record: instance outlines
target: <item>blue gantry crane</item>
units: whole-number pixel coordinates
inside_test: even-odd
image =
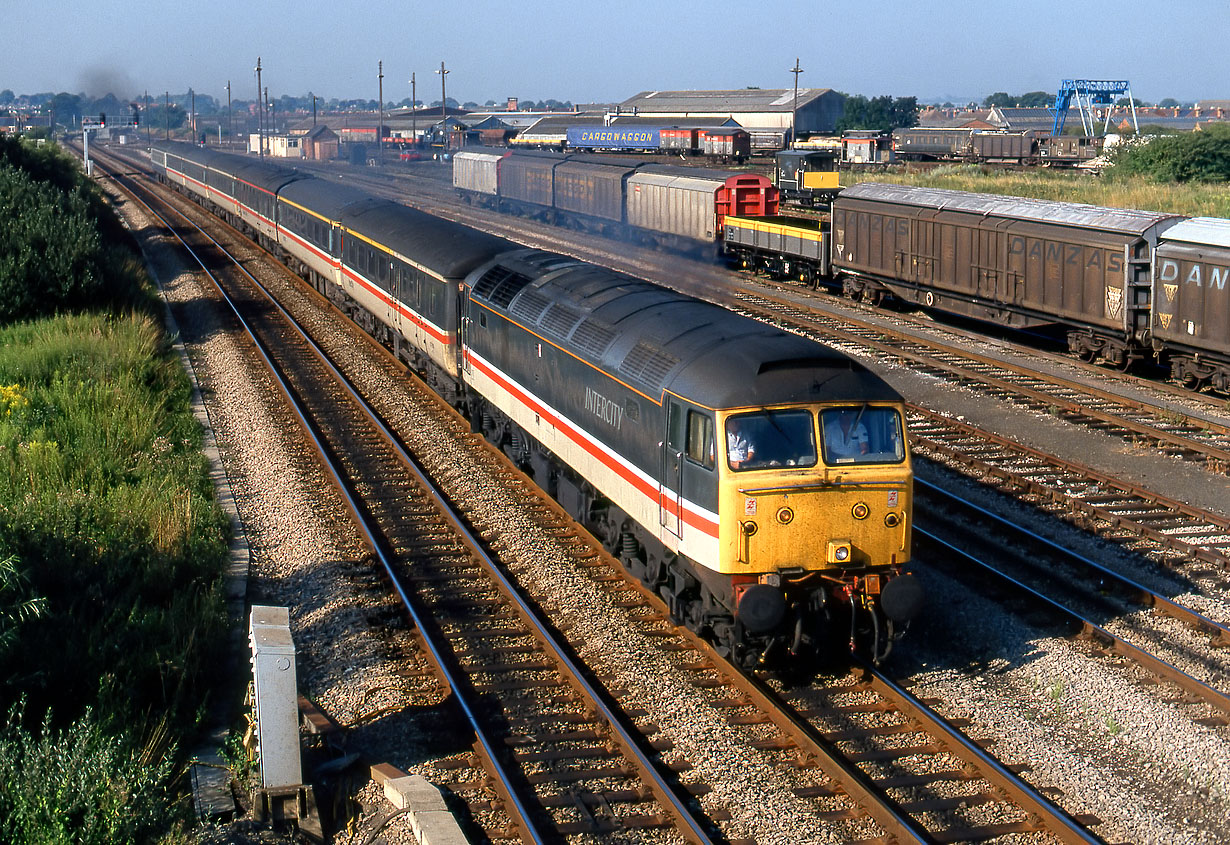
[[[1080,114],[1085,135],[1092,136],[1096,128],[1096,119],[1093,109],[1094,105],[1113,105],[1117,96],[1127,93],[1134,128],[1139,131],[1129,80],[1062,80],[1057,92],[1054,107],[1055,112],[1052,137],[1057,137],[1062,131],[1072,99],[1075,97]],[[1110,111],[1108,107],[1102,135],[1109,129]]]

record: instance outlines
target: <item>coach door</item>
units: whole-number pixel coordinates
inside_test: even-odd
[[[677,538],[681,538],[682,526],[681,501],[685,429],[684,422],[685,415],[683,405],[673,400],[668,402],[667,429],[661,448],[659,479],[659,524]]]

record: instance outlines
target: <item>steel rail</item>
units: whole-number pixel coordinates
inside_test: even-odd
[[[914,480],[915,486],[924,488],[932,493],[958,503],[963,507],[995,522],[998,530],[1024,537],[1051,550],[1059,556],[1076,562],[1097,574],[1100,579],[1114,584],[1140,604],[1183,622],[1212,637],[1214,645],[1230,647],[1230,627],[1218,622],[1155,591],[1136,581],[1062,545],[966,499],[916,476]]]
[[[571,657],[479,541],[460,518],[448,500],[344,376],[257,279],[219,243],[196,224],[183,217],[235,263],[236,267],[267,296],[271,304],[279,311],[377,429],[386,438],[454,528],[479,555],[524,620],[533,627],[541,639],[553,647],[555,660],[572,676],[571,680],[597,707],[601,716],[613,732],[622,750],[632,758],[660,802],[683,824],[685,836],[691,842],[712,845],[712,838],[642,749],[622,716],[587,678],[585,670]],[[210,277],[255,345],[302,426],[316,446],[346,504],[382,566],[453,691],[501,784],[512,783],[495,750],[495,741],[488,736],[469,701],[458,691],[463,687],[450,668],[443,644],[436,642],[389,559],[324,446],[319,441],[304,411],[282,378],[260,340],[250,330],[236,306],[191,247],[179,240]],[[515,790],[509,789],[506,796],[515,808],[517,820],[534,842],[552,841],[539,830]],[[172,230],[169,223],[138,198],[140,202]]]
[[[1013,596],[1024,596],[1045,607],[1079,629],[1079,636],[1094,642],[1106,649],[1134,661],[1158,677],[1194,694],[1225,713],[1230,714],[1230,697],[1144,649],[1114,634],[1077,612],[981,559],[916,525],[913,531],[998,579]]]
[[[1043,821],[1047,831],[1063,842],[1090,845],[1104,842],[993,757],[972,742],[946,720],[906,690],[890,679],[874,665],[855,656],[875,690],[886,697],[904,703],[908,712],[923,723],[926,729],[957,744],[953,752],[972,763],[983,773],[991,772],[992,783],[1004,790],[1019,805]]]
[[[1072,473],[1125,497],[1134,498],[1209,526],[1221,533],[1230,534],[1230,519],[1159,494],[1073,461],[1062,459],[1035,448],[1018,443],[962,421],[957,420],[907,402],[907,410],[934,423],[986,444],[991,444],[1018,457],[1030,457],[1054,469]],[[1136,533],[1197,559],[1230,570],[1230,554],[1219,549],[1196,545],[1184,539],[1186,535],[1172,535],[1150,527],[1141,521],[1067,494],[1027,478],[1028,473],[1019,473],[994,463],[966,455],[920,432],[916,428],[910,432],[911,441],[979,470],[1006,480],[1018,488],[1045,494],[1055,501],[1065,503],[1068,507],[1115,525],[1130,525]]]
[[[131,195],[170,231],[215,285],[259,355],[301,428],[311,440],[332,483],[339,493],[371,551],[376,555],[454,695],[499,781],[504,784],[512,782],[495,751],[495,742],[487,733],[470,702],[457,692],[461,687],[449,668],[442,643],[436,642],[397,576],[392,564],[348,488],[336,463],[323,443],[319,440],[306,412],[272,360],[266,347],[249,326],[221,283],[194,249],[179,235],[168,221],[130,190]],[[541,843],[553,841],[539,830],[514,790],[509,789],[504,796],[514,809],[512,816],[532,842]],[[197,225],[185,217],[183,219],[207,237],[251,279],[255,280],[241,264]]]

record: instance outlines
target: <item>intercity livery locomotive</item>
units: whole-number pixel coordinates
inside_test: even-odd
[[[828,347],[645,281],[564,256],[527,248],[330,182],[246,159],[167,142],[156,144],[150,156],[162,177],[195,195],[284,255],[314,285],[415,368],[489,439],[497,444],[667,604],[674,615],[746,666],[777,664],[853,646],[882,659],[921,607],[921,590],[910,572],[912,475],[901,399],[884,381],[856,362]]]

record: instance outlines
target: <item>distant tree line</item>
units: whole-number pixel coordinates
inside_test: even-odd
[[[870,98],[860,95],[845,95],[843,117],[837,121],[836,131],[841,132],[849,130],[867,130],[890,131],[897,128],[907,128],[918,124],[918,106],[916,97],[893,97],[886,95]]]
[[[1017,96],[1002,92],[993,93],[984,99],[983,103],[984,107],[1032,107],[1030,108],[1053,106],[1055,98],[1054,92],[1034,91]]]
[[[986,97],[981,104],[986,107],[1029,107],[1033,108],[1054,106],[1056,96],[1055,92],[1033,91],[1018,96],[1003,92],[996,92]],[[1126,107],[1133,102],[1137,108],[1152,106],[1149,102],[1136,98],[1122,97],[1116,101],[1114,105]],[[1182,105],[1179,101],[1173,98],[1164,98],[1156,104],[1160,107],[1170,108]]]

